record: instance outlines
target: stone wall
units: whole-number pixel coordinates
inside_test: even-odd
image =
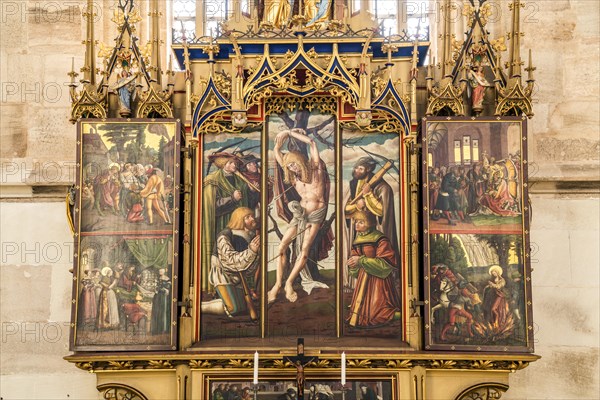
[[[525,35],[522,42],[525,48],[533,48],[533,58],[537,69],[534,74],[537,80],[534,98],[534,111],[536,115],[531,124],[532,140],[529,146],[530,159],[535,163],[533,180],[590,180],[597,181],[599,177],[600,141],[598,130],[600,119],[598,104],[599,91],[598,70],[599,2],[584,0],[577,1],[559,0],[532,2],[527,6],[529,22],[522,24]]]
[[[32,201],[28,202],[0,202],[1,224],[2,266],[0,270],[0,295],[2,328],[0,392],[3,399],[97,399],[95,376],[79,370],[61,358],[69,353],[68,345],[69,341],[72,276],[69,271],[72,267],[73,242],[65,216],[63,202]]]
[[[95,377],[76,368],[61,358],[68,354],[72,268],[72,239],[65,216],[64,197],[67,185],[74,181],[75,151],[75,128],[68,120],[70,105],[68,93],[69,72],[73,56],[77,70],[83,63],[83,49],[81,42],[85,35],[81,14],[84,1],[18,1],[3,1],[0,5],[0,78],[1,82],[0,133],[0,258],[0,301],[1,307],[0,396],[4,399],[94,399],[98,397]],[[103,38],[101,28],[97,33],[107,44],[112,38]]]
[[[0,396],[5,399],[53,398],[90,399],[97,397],[94,375],[82,372],[61,359],[68,353],[71,288],[71,239],[62,201],[65,187],[74,180],[75,127],[68,122],[69,103],[66,73],[74,56],[76,66],[82,66],[84,29],[80,16],[83,1],[46,2],[17,0],[1,2],[0,77],[2,84],[0,139],[1,178],[0,182],[1,306],[2,338],[0,357]],[[537,81],[534,109],[536,115],[531,122],[529,145],[533,211],[532,236],[533,295],[537,353],[542,359],[512,376],[507,399],[534,399],[597,398],[599,390],[599,219],[599,88],[598,77],[599,3],[594,0],[548,0],[528,3],[524,26],[524,48],[532,47]],[[97,37],[106,43],[112,43],[112,26],[104,15],[104,23],[98,26]],[[99,11],[110,10],[111,1],[100,1]]]
[[[533,217],[531,228],[532,256],[532,274],[536,351],[543,358],[523,371],[512,376],[506,399],[586,399],[599,398],[599,287],[600,277],[599,236],[600,206],[598,198],[600,185],[599,79],[599,2],[583,0],[578,1],[547,1],[527,2],[525,13],[529,22],[523,23],[523,47],[533,49],[536,83],[534,102],[535,115],[529,127],[530,182]]]

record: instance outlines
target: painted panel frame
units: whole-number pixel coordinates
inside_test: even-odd
[[[329,374],[321,376],[307,376],[304,389],[304,399],[343,400],[364,400],[373,398],[378,399],[395,400],[399,399],[399,391],[397,385],[397,375],[388,375],[384,376],[378,373],[364,373],[359,376],[349,378],[343,387],[338,378]],[[242,399],[254,399],[252,378],[241,374],[231,374],[223,375],[208,373],[203,376],[203,387],[199,390],[201,397],[211,400],[217,400],[228,397],[219,397],[223,391],[227,392],[227,387],[232,388],[230,395],[236,393]],[[257,398],[268,400],[290,400],[297,399],[297,390],[295,377],[286,374],[266,373],[261,375],[258,383]]]
[[[261,301],[261,220],[263,176],[262,148],[263,134],[262,125],[236,133],[205,134],[200,138],[201,144],[197,165],[200,179],[198,183],[198,261],[196,265],[199,293],[199,321],[196,327],[200,340],[221,339],[240,337],[240,332],[244,332],[243,337],[259,337],[261,333],[260,321],[262,316]],[[253,238],[259,242],[253,244]]]
[[[336,265],[336,256],[339,250],[334,231],[337,223],[336,206],[338,199],[335,183],[338,175],[336,147],[338,139],[338,123],[335,115],[323,113],[316,109],[297,108],[288,112],[270,115],[266,127],[266,137],[268,141],[268,179],[273,182],[273,200],[269,206],[272,210],[267,227],[268,237],[265,268],[268,308],[265,334],[270,337],[292,335],[297,337],[307,335],[336,337],[339,329],[337,308],[331,306],[337,304],[338,278],[339,269]],[[288,237],[288,246],[282,245]],[[291,277],[296,272],[296,279]]]
[[[342,128],[334,115],[299,108],[270,115],[264,125],[249,127],[238,133],[205,134],[199,141],[197,161],[198,180],[196,208],[198,238],[197,243],[195,285],[201,289],[197,298],[195,341],[244,337],[304,336],[309,335],[356,338],[366,336],[405,341],[405,330],[407,263],[402,241],[405,233],[404,182],[404,146],[402,136],[397,133],[378,133]],[[261,253],[254,264],[258,264],[254,273],[245,277],[249,296],[243,295],[243,287],[237,283],[239,295],[228,299],[210,283],[217,231],[204,229],[209,211],[206,205],[207,185],[212,185],[214,172],[224,167],[226,158],[238,165],[230,178],[246,188],[234,209],[239,207],[252,191],[247,182],[238,181],[234,176],[247,175],[243,161],[248,156],[259,164],[258,174],[251,179],[255,186],[269,188],[255,200],[268,206],[263,210],[253,206],[255,219],[258,224],[255,235],[268,239],[260,242]],[[307,260],[315,263],[318,284],[306,290],[303,279],[294,283],[298,301],[288,301],[284,285],[286,274],[276,295],[274,288],[279,259],[278,250],[283,236],[290,228],[289,203],[300,198],[293,185],[285,183],[286,173],[281,164],[292,149],[300,148],[306,153],[299,157],[310,161],[313,157],[310,153],[311,140],[317,148],[323,167],[323,175],[328,177],[326,198],[329,202],[314,243],[328,240],[330,244],[322,259],[310,254]],[[369,216],[379,207],[376,228],[387,236],[394,254],[388,286],[395,302],[377,300],[382,312],[373,312],[373,304],[352,299],[375,298],[349,284],[348,266],[354,235],[352,216],[344,210],[350,201],[351,185],[371,181],[373,187],[368,208],[362,207]],[[351,323],[348,308],[352,302],[374,316],[368,321]],[[359,179],[353,178],[353,170],[360,159],[366,165],[367,175]],[[278,161],[274,150],[278,135],[281,136],[281,153]],[[288,257],[295,257],[300,251],[291,245]],[[220,167],[215,168],[216,156],[223,158]],[[386,280],[379,276],[362,281]],[[377,274],[382,275],[381,266],[374,266]],[[306,307],[312,307],[313,312],[306,314]],[[291,263],[284,271],[293,269]],[[308,142],[301,143],[303,136]],[[386,215],[382,218],[383,207]]]
[[[180,176],[180,122],[174,119],[137,119],[133,120],[113,119],[88,119],[78,121],[76,194],[74,212],[75,235],[72,322],[70,345],[72,351],[94,351],[175,350],[177,343],[177,312],[179,220]]]
[[[405,309],[403,298],[405,275],[402,244],[403,206],[401,199],[403,186],[402,161],[402,138],[396,133],[373,133],[346,130],[342,131],[341,153],[341,191],[343,219],[340,235],[343,241],[343,253],[340,258],[342,266],[343,335],[350,337],[377,337],[395,339],[403,339],[402,315]],[[357,229],[358,219],[361,225]]]
[[[528,200],[527,120],[520,117],[482,118],[432,117],[423,119],[421,130],[423,154],[423,245],[425,288],[425,349],[430,350],[495,351],[510,352],[533,352],[533,333],[529,247],[529,226],[530,212]]]

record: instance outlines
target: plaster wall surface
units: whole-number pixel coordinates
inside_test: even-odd
[[[4,399],[98,399],[95,376],[80,370],[62,359],[69,353],[70,312],[72,275],[69,271],[72,267],[73,242],[65,216],[63,202],[5,202],[0,202],[0,242],[1,247],[0,292],[1,347],[0,356],[0,396]]]
[[[543,357],[524,370],[510,376],[510,389],[502,398],[515,399],[597,399],[599,391],[599,283],[600,255],[598,245],[600,238],[599,224],[600,216],[600,204],[597,197],[569,198],[561,196],[532,195],[534,214],[531,229],[532,255],[533,313],[535,336],[535,351]]]
[[[1,256],[0,281],[0,318],[2,325],[0,360],[0,396],[4,399],[97,399],[95,376],[81,371],[61,358],[67,354],[71,295],[71,238],[60,196],[41,198],[33,194],[38,186],[68,185],[74,180],[75,128],[68,122],[69,104],[67,82],[73,56],[77,67],[83,64],[83,48],[80,42],[85,36],[85,25],[79,17],[84,1],[50,2],[3,1],[0,25],[0,78],[2,85],[0,116],[0,234]],[[600,3],[594,0],[531,1],[529,18],[522,26],[524,47],[533,49],[537,90],[534,103],[535,117],[531,120],[529,144],[533,213],[531,230],[536,351],[543,358],[510,377],[510,388],[503,399],[597,399],[600,392],[599,339],[600,202],[597,188],[600,181],[599,92],[599,27]],[[96,36],[106,43],[112,43],[113,26],[106,22],[98,25]],[[99,2],[104,13],[110,12],[111,1]],[[509,18],[502,18],[502,24],[508,25]]]

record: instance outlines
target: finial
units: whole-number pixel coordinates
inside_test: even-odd
[[[82,69],[84,72],[83,81],[94,86],[96,85],[96,54],[95,47],[96,43],[94,33],[94,22],[96,14],[94,12],[94,4],[93,0],[88,0],[86,10],[83,14],[87,21],[86,28],[86,47],[84,67]]]
[[[75,72],[75,60],[74,62],[75,57],[72,57],[72,62],[71,71],[67,74],[71,79],[69,86],[72,88],[74,88],[77,86],[75,82],[75,78],[79,75],[77,74],[79,73]]]
[[[527,83],[533,83],[535,80],[533,76],[533,71],[537,70],[535,69],[537,68],[533,66],[532,61],[532,51],[533,50],[529,49],[528,66],[526,69],[527,73],[528,71],[528,76]]]

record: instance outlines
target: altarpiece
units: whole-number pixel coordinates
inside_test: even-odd
[[[69,361],[96,374],[104,396],[122,394],[132,398],[351,399],[498,398],[507,389],[508,375],[534,361],[528,231],[530,212],[527,190],[527,118],[532,116],[531,99],[534,69],[529,61],[527,84],[522,84],[518,0],[511,6],[513,24],[508,69],[501,64],[504,41],[490,38],[487,26],[488,4],[474,1],[465,9],[466,37],[459,42],[452,33],[451,1],[443,0],[439,65],[430,52],[430,32],[389,34],[369,20],[370,2],[264,2],[232,8],[233,15],[210,35],[189,37],[184,32],[172,50],[182,72],[161,69],[158,0],[150,1],[150,42],[142,47],[135,26],[143,18],[132,0],[119,2],[115,15],[117,46],[99,51],[104,67],[97,78],[92,2],[88,3],[86,62],[79,85],[71,71],[72,120],[78,124],[78,179],[74,186],[70,213],[77,245],[74,262],[72,351]]]

